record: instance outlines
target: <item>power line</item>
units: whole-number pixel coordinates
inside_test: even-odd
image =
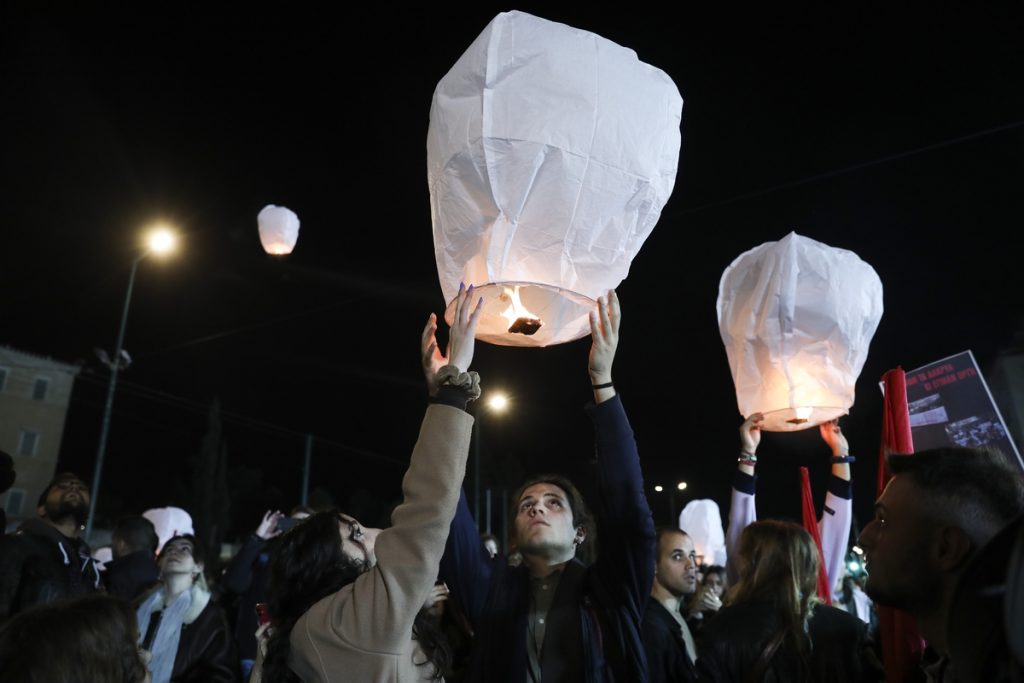
[[[783,190],[792,188],[866,168],[876,166],[991,135],[1024,126],[1024,120],[1021,120],[934,143],[921,147],[850,165],[845,167],[768,187],[719,200],[680,210],[681,214],[692,214],[708,209],[722,206]]]

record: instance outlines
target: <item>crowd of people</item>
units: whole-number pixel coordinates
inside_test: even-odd
[[[1013,553],[992,545],[1020,542],[1024,499],[1024,477],[992,451],[949,447],[887,458],[892,477],[857,541],[868,565],[867,574],[850,572],[847,561],[853,519],[849,445],[837,421],[819,426],[833,466],[818,527],[756,517],[756,469],[762,414],[743,421],[726,538],[727,565],[700,566],[693,539],[679,527],[656,528],[644,490],[640,455],[612,372],[622,318],[616,293],[600,298],[590,317],[592,340],[587,367],[594,397],[587,410],[594,428],[591,499],[585,500],[574,482],[555,472],[531,476],[514,493],[510,539],[480,536],[462,487],[474,421],[466,406],[480,395],[480,378],[471,369],[482,302],[466,287],[460,289],[445,351],[437,344],[437,319],[432,314],[420,337],[428,404],[402,485],[403,498],[386,529],[369,528],[342,510],[268,511],[223,571],[208,577],[204,550],[188,527],[164,533],[145,515],[119,519],[113,531],[110,561],[100,563],[80,536],[89,508],[89,486],[73,473],[59,473],[38,499],[38,516],[0,540],[0,680],[108,683],[465,681],[508,683],[712,681],[883,681],[878,607],[903,610],[913,618],[927,647],[920,663],[919,681],[1021,680],[1024,663],[997,605],[992,608],[992,581],[1006,586]],[[988,614],[984,647],[956,630],[965,607],[985,604],[971,615]]]

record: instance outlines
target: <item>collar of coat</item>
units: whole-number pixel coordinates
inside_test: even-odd
[[[190,605],[183,618],[183,624],[188,625],[192,624],[198,617],[208,604],[211,598],[211,593],[195,582],[190,589],[192,599]],[[153,612],[165,609],[165,596],[163,592],[163,584],[161,583],[139,598],[138,604],[142,604],[155,592],[159,593],[156,601],[152,609]]]

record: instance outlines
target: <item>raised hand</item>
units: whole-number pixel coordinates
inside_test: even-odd
[[[607,297],[599,297],[596,308],[590,314],[590,323],[592,335],[592,344],[590,352],[588,365],[592,384],[598,385],[608,383],[612,381],[611,371],[618,341],[621,316],[619,301],[614,290],[609,290]]]
[[[264,515],[262,520],[255,532],[255,535],[264,540],[268,540],[280,534],[281,530],[277,528],[278,520],[285,516],[279,511],[272,511],[268,510]]]
[[[819,428],[822,439],[830,446],[833,456],[845,456],[849,454],[849,447],[848,442],[839,425],[838,426],[838,418],[821,424]]]
[[[421,361],[430,396],[437,395],[437,372],[446,365],[452,365],[464,373],[469,370],[472,361],[475,345],[475,333],[482,311],[483,299],[479,298],[474,309],[471,301],[473,286],[467,289],[462,284],[456,299],[456,305],[453,325],[450,331],[446,355],[441,353],[436,339],[437,325],[437,315],[431,314],[421,336]]]
[[[761,439],[761,424],[764,418],[763,414],[759,412],[752,414],[744,421],[739,430],[740,435],[741,453],[749,455],[755,455]]]

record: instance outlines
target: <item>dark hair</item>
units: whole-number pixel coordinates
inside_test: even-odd
[[[332,510],[314,514],[274,540],[269,567],[268,608],[274,626],[263,664],[263,678],[274,683],[300,681],[288,666],[291,632],[299,618],[317,602],[351,583],[368,570],[369,565],[344,555],[339,530],[339,512]],[[411,635],[416,637],[435,670],[435,678],[440,679],[447,662],[443,639],[426,621],[417,616]]]
[[[560,475],[552,474],[542,474],[529,479],[518,488],[511,499],[511,519],[515,519],[518,513],[519,503],[525,490],[537,484],[549,484],[557,486],[565,492],[572,517],[572,524],[574,528],[582,527],[587,531],[583,541],[577,548],[577,555],[589,545],[595,545],[596,529],[582,495],[570,480]]]
[[[198,542],[193,534],[179,534],[168,539],[161,549],[161,555],[166,551],[167,547],[176,541],[185,540],[189,542],[192,546],[192,556],[197,564],[205,564],[205,554],[203,549]]]
[[[656,561],[660,560],[662,543],[663,539],[668,536],[677,534],[689,537],[686,531],[672,526],[663,525],[656,527],[655,554],[655,559]]]
[[[146,669],[139,657],[137,646],[138,637],[135,613],[128,603],[102,593],[34,606],[14,616],[0,628],[0,681],[45,681],[49,683],[77,683],[84,680],[93,683],[140,683],[146,678]]]
[[[148,551],[155,556],[159,543],[159,538],[151,521],[141,515],[120,517],[115,524],[112,535],[112,540],[124,542],[131,552]]]
[[[738,604],[748,601],[767,601],[773,605],[782,628],[775,636],[775,641],[766,645],[765,652],[771,652],[780,645],[794,655],[806,670],[810,645],[807,633],[807,624],[817,603],[816,590],[820,561],[817,547],[809,533],[802,527],[794,523],[775,520],[762,520],[749,524],[741,533],[738,550],[741,578],[729,592],[728,604]]]
[[[43,506],[49,493],[56,484],[66,481],[75,480],[81,483],[86,490],[90,490],[88,484],[77,475],[71,472],[60,472],[55,475],[43,490],[38,499],[37,506]]]
[[[702,568],[702,571],[704,575],[703,583],[706,583],[709,576],[715,574],[719,574],[723,582],[725,582],[727,577],[725,566],[717,565],[708,565]]]
[[[911,455],[891,454],[887,456],[888,467],[893,474],[907,477],[920,489],[932,497],[941,499],[929,506],[931,513],[946,517],[952,523],[962,527],[977,545],[981,545],[1017,516],[1024,512],[1024,478],[1019,470],[1010,467],[1000,452],[984,448],[943,447],[921,451]]]

